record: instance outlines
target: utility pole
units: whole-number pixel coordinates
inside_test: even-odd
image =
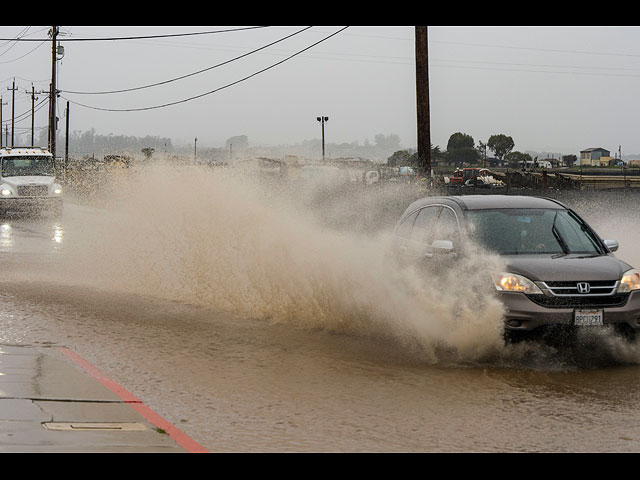
[[[49,149],[53,156],[55,164],[56,152],[56,129],[57,125],[56,110],[56,98],[57,94],[56,85],[56,65],[57,61],[56,42],[59,31],[57,26],[53,26],[49,33],[50,33],[52,40],[52,72],[50,89],[49,122]]]
[[[3,102],[2,100],[2,96],[0,96],[0,149],[3,145],[2,137],[3,139],[2,132],[2,115],[3,105],[5,105],[9,102]]]
[[[12,91],[12,117],[11,124],[12,128],[11,133],[11,144],[12,148],[14,145],[14,128],[15,106],[15,92],[17,89],[15,86],[15,78],[14,78],[12,86],[12,88],[7,87],[7,91],[8,90]]]
[[[32,105],[31,114],[32,112],[31,131],[31,146],[34,146],[34,101],[38,99],[35,95],[35,91],[32,83],[31,95]],[[30,93],[27,91],[25,91],[25,93]]]
[[[325,158],[325,123],[329,118],[325,116],[321,116],[323,117],[317,117],[317,121],[321,122],[322,126],[322,159],[324,162]]]
[[[417,118],[418,161],[422,175],[431,176],[431,148],[430,127],[429,104],[429,87],[428,64],[428,45],[427,26],[415,26],[415,46],[416,80]]]

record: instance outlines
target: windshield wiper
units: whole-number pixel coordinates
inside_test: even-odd
[[[558,214],[558,212],[555,213],[553,224],[552,227],[552,232],[559,243],[563,251],[563,255],[568,255],[570,252],[569,248],[565,241],[556,227],[556,222]],[[559,258],[554,256],[553,258]]]

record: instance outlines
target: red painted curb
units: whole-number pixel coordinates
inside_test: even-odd
[[[82,368],[90,375],[96,379],[121,398],[124,402],[129,404],[151,423],[158,428],[163,430],[182,447],[191,453],[210,453],[200,445],[148,407],[140,400],[120,385],[108,378],[99,370],[86,360],[73,351],[66,347],[60,347],[61,352],[67,357]]]

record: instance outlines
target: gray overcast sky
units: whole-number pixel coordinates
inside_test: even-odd
[[[279,26],[186,37],[101,41],[79,40],[210,31],[241,27],[175,26],[61,26],[64,56],[59,62],[58,88],[62,91],[58,104],[61,120],[59,128],[64,129],[63,110],[70,99],[70,129],[77,132],[95,128],[98,134],[171,137],[175,142],[192,142],[196,136],[201,146],[222,146],[231,135],[247,135],[251,145],[296,144],[322,135],[316,116],[327,115],[326,140],[331,143],[374,141],[375,134],[398,134],[403,147],[416,148],[414,26],[352,26],[308,50],[264,72],[256,74],[340,30],[340,26],[315,26],[268,48],[191,77],[127,93],[81,94],[70,92],[103,92],[146,86],[204,70],[302,30],[304,26]],[[640,76],[640,27],[512,27],[429,27],[431,142],[445,150],[449,135],[461,131],[484,143],[492,134],[503,133],[514,137],[515,149],[572,153],[588,147],[602,147],[628,155],[640,153],[640,137],[636,133],[636,120],[640,114],[640,97],[637,92]],[[11,86],[14,76],[17,87],[15,109],[17,116],[29,111],[31,83],[40,91],[48,88],[51,72],[51,43],[0,41],[0,94],[3,100],[3,123],[11,117]],[[46,39],[49,27],[1,26],[0,38]],[[140,109],[177,102],[215,90],[254,74],[251,78],[210,94],[172,106],[141,111],[104,111]],[[46,126],[47,106],[36,112],[36,128]],[[30,116],[23,115],[16,132],[30,132]]]

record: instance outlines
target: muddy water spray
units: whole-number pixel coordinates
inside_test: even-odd
[[[154,296],[310,328],[320,328],[335,332],[391,337],[417,349],[436,361],[445,351],[448,359],[472,361],[494,353],[500,345],[501,304],[486,294],[487,269],[498,268],[497,258],[476,256],[456,263],[456,267],[436,277],[426,277],[410,269],[401,269],[386,256],[387,236],[384,232],[374,236],[328,229],[311,210],[302,207],[301,194],[274,189],[232,172],[193,168],[183,169],[157,166],[122,180],[114,190],[118,194],[101,215],[92,217],[81,229],[75,228],[73,248],[68,248],[64,280],[94,287]]]

